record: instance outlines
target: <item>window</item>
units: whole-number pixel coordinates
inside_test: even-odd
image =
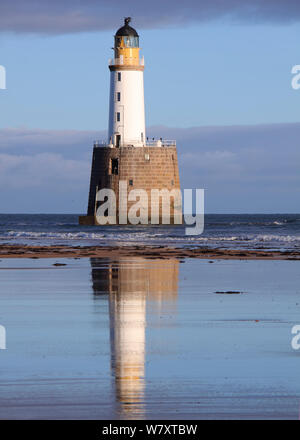
[[[121,101],[121,93],[119,92],[117,92],[117,101]]]
[[[132,48],[139,47],[139,37],[137,36],[116,36],[115,39],[115,47],[130,47]]]
[[[116,175],[118,175],[118,158],[113,158],[115,159],[111,159],[111,174]]]
[[[121,81],[121,72],[118,72],[117,75],[118,81]]]
[[[120,116],[120,112],[117,112],[116,114],[116,118],[117,122],[120,122],[120,118],[121,120]]]

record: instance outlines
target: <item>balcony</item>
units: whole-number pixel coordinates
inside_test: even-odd
[[[140,147],[176,147],[176,140],[152,139],[148,140],[144,143],[140,143],[142,142],[138,140],[127,140],[123,143],[121,143],[120,147],[127,147],[131,146],[139,148]],[[105,147],[112,147],[111,143],[110,145],[106,142],[105,141],[95,140],[94,143],[94,147],[98,148]]]
[[[136,65],[140,66],[144,66],[144,57],[140,58],[141,59],[133,58],[125,59],[121,56],[120,58],[109,59],[109,66],[124,65],[131,65],[136,66]]]
[[[94,147],[106,147],[108,146],[107,142],[105,142],[102,140],[103,141],[97,140],[96,139],[93,143]]]
[[[161,138],[159,139],[146,140],[145,146],[150,146],[150,147],[154,146],[163,147],[176,147],[176,140],[166,140]]]

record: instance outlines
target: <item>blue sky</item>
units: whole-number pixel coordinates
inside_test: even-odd
[[[178,146],[182,187],[205,187],[208,212],[299,212],[300,190],[298,143],[299,135],[300,92],[291,88],[291,67],[300,63],[299,46],[299,11],[294,8],[294,15],[288,13],[289,6],[297,9],[297,3],[276,1],[278,8],[267,14],[263,9],[251,15],[241,9],[232,12],[232,17],[207,9],[208,18],[204,15],[197,18],[198,4],[191,2],[189,13],[175,8],[174,16],[169,17],[162,6],[161,16],[153,14],[147,21],[139,5],[131,12],[133,23],[140,35],[140,42],[146,63],[145,76],[146,121],[149,134],[179,138]],[[107,63],[112,54],[113,34],[122,23],[123,13],[107,9],[107,2],[87,2],[90,7],[74,19],[71,2],[64,2],[58,11],[58,2],[43,2],[44,9],[28,16],[21,5],[12,12],[7,6],[7,18],[0,18],[0,65],[5,66],[7,74],[7,90],[0,90],[0,190],[1,212],[84,212],[86,208],[92,139],[105,137],[108,115],[109,73]],[[41,163],[46,170],[38,185]],[[245,160],[245,142],[252,155]],[[11,176],[19,174],[23,178],[13,182]],[[46,205],[44,198],[45,185],[48,189]],[[285,193],[279,198],[277,187]],[[103,27],[97,27],[97,16]],[[239,136],[237,141],[237,131],[248,137]],[[224,137],[217,136],[221,129]],[[257,185],[263,177],[264,184]],[[72,2],[78,6],[83,2]],[[287,146],[281,139],[287,139]]]
[[[192,25],[182,28],[173,28],[149,30],[139,30],[142,48],[146,63],[145,78],[145,93],[147,125],[162,125],[186,127],[204,125],[225,125],[294,122],[299,120],[299,96],[291,87],[291,67],[298,63],[299,51],[298,38],[300,25],[240,25],[218,22],[208,24]],[[106,129],[108,116],[109,71],[107,65],[112,52],[114,30],[99,33],[82,33],[56,36],[16,35],[2,35],[0,40],[1,60],[7,71],[7,91],[1,93],[0,109],[1,113],[0,127],[19,126],[60,129],[71,128],[98,130]]]

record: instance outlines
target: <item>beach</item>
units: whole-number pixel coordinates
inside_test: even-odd
[[[75,258],[92,257],[107,258],[144,256],[147,258],[182,258],[227,259],[254,260],[300,260],[300,251],[296,250],[284,251],[256,250],[222,249],[214,248],[214,249],[202,247],[182,248],[163,246],[103,246],[61,246],[32,246],[10,245],[0,245],[0,258],[64,258],[71,257]]]
[[[0,322],[7,330],[7,349],[1,350],[0,419],[279,419],[299,419],[300,383],[298,376],[299,353],[291,348],[291,327],[299,322],[300,292],[299,262],[295,261],[268,260],[270,261],[217,259],[211,264],[209,259],[147,258],[139,256],[124,256],[111,258],[13,258],[1,259],[1,307]]]
[[[206,232],[200,237],[185,237],[183,227],[78,227],[76,215],[0,215],[0,249],[1,301],[0,324],[6,331],[6,350],[1,350],[0,419],[175,419],[299,419],[300,382],[297,376],[299,352],[291,346],[293,325],[299,325],[300,289],[299,215],[208,216]]]

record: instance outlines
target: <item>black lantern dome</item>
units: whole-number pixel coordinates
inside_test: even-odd
[[[116,32],[115,36],[117,37],[128,36],[133,37],[137,37],[139,36],[135,29],[128,25],[131,21],[131,17],[126,17],[124,20],[124,26],[123,26]]]

